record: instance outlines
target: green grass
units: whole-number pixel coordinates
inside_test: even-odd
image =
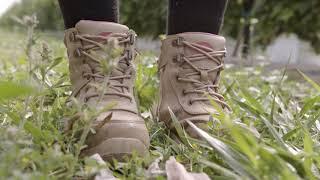
[[[144,157],[133,156],[127,163],[115,163],[104,165],[100,165],[90,158],[78,158],[79,151],[83,145],[83,139],[90,130],[88,120],[96,114],[87,110],[83,112],[85,116],[75,129],[68,135],[63,134],[64,119],[70,117],[79,110],[72,108],[66,108],[66,102],[70,94],[70,87],[66,54],[62,40],[47,33],[38,33],[34,36],[28,36],[26,32],[17,33],[0,30],[0,165],[0,179],[87,179],[95,174],[99,169],[107,168],[111,169],[115,176],[121,179],[148,179],[147,169],[152,162],[161,157],[160,168],[164,169],[165,162],[172,155],[186,167],[187,171],[198,172],[204,172],[214,179],[316,179],[320,177],[320,97],[319,86],[306,77],[305,82],[288,80],[285,70],[278,70],[263,72],[263,67],[247,68],[227,67],[221,83],[222,91],[234,112],[227,114],[221,111],[221,115],[216,117],[217,121],[209,123],[209,133],[198,131],[208,142],[199,141],[186,137],[180,125],[175,126],[184,143],[178,143],[172,139],[166,127],[154,117],[154,105],[156,101],[158,85],[156,61],[157,57],[151,52],[143,52],[135,62],[138,68],[136,86],[140,107],[149,129],[151,138],[150,153]],[[164,174],[155,175],[159,179],[165,179]]]

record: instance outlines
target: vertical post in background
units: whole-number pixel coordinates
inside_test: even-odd
[[[244,0],[243,9],[244,19],[243,36],[243,41],[242,56],[245,58],[247,58],[250,53],[251,47],[252,26],[251,21],[252,12],[255,2],[255,0]]]

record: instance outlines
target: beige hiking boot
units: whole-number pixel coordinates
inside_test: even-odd
[[[229,107],[224,100],[223,96],[218,93],[218,85],[220,77],[220,73],[223,68],[223,58],[226,52],[225,47],[225,40],[223,37],[206,33],[181,33],[183,34],[172,35],[168,36],[162,43],[161,55],[159,61],[160,83],[160,99],[158,108],[158,112],[160,121],[163,121],[172,129],[171,117],[168,108],[169,106],[173,112],[184,127],[191,137],[199,138],[191,128],[187,125],[186,121],[188,120],[194,123],[199,127],[203,129],[206,129],[208,121],[213,118],[209,114],[217,113],[215,109],[210,103],[208,95],[218,104],[223,108]]]
[[[83,150],[81,154],[90,156],[97,153],[106,160],[114,159],[123,160],[123,156],[130,155],[134,151],[141,155],[147,152],[149,144],[149,135],[143,119],[139,116],[133,90],[135,73],[132,61],[135,57],[135,51],[134,47],[136,34],[123,25],[107,22],[85,21],[80,21],[75,28],[66,30],[65,41],[68,50],[70,75],[73,91],[73,96],[81,103],[97,111],[104,111],[93,121],[93,126],[96,130],[96,134],[90,134],[85,143],[89,146]],[[119,57],[113,58],[110,49],[109,44],[118,44],[121,49]],[[109,73],[104,73],[103,64],[113,64],[107,62],[112,60],[114,65]],[[107,106],[111,106],[111,110],[105,110]],[[110,116],[111,118],[108,122],[104,123]]]

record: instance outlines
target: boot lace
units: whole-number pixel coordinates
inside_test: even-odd
[[[187,64],[191,67],[193,71],[185,74],[181,78],[178,74],[177,80],[184,82],[193,83],[195,88],[187,90],[189,89],[184,90],[183,94],[208,94],[215,102],[219,104],[224,108],[230,109],[223,96],[218,93],[219,89],[218,82],[219,84],[220,74],[224,68],[223,59],[226,53],[226,49],[222,50],[215,50],[206,46],[195,43],[188,42],[182,38],[178,38],[175,43],[179,46],[182,46],[198,52],[189,56],[185,56],[182,54],[180,54],[174,59],[181,64],[180,68],[185,69],[185,64]],[[205,69],[197,67],[193,62],[202,60],[207,59],[216,63],[218,65],[210,69]],[[190,99],[189,103],[192,104],[197,101],[210,101],[210,98],[202,97],[194,98]],[[217,76],[213,82],[208,79],[208,74],[215,71],[217,72]],[[200,76],[200,81],[191,77],[196,75]]]
[[[121,68],[119,64],[125,65],[130,68],[131,62],[134,57],[135,50],[132,47],[135,42],[136,35],[134,31],[130,31],[127,33],[112,33],[107,36],[97,35],[90,35],[86,34],[82,35],[76,34],[75,37],[85,43],[87,45],[83,45],[83,47],[76,50],[76,54],[79,56],[86,56],[84,63],[88,64],[90,68],[90,63],[94,63],[97,64],[97,67],[93,68],[91,72],[84,72],[83,75],[87,80],[83,85],[73,92],[73,96],[75,96],[85,87],[92,81],[107,82],[106,84],[108,88],[114,90],[114,91],[103,92],[102,96],[103,95],[113,95],[123,97],[128,99],[132,102],[132,97],[125,93],[125,89],[129,92],[129,86],[123,83],[125,79],[131,79],[132,74],[125,69]],[[104,50],[106,45],[110,42],[112,37],[120,46],[124,47],[124,51],[119,58],[118,65],[114,66],[112,70],[116,70],[121,73],[115,75],[110,75],[108,78],[105,73],[101,72],[101,60],[90,53],[88,53],[92,50]],[[87,101],[91,98],[101,96],[101,93],[92,93],[90,94],[86,94],[85,101]],[[93,62],[87,62],[91,60]]]

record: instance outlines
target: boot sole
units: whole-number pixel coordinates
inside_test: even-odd
[[[146,145],[139,140],[138,139],[130,138],[111,138],[102,142],[98,145],[89,149],[85,149],[82,151],[82,155],[85,156],[90,156],[96,154],[98,154],[106,161],[112,162],[113,159],[115,159],[122,162],[126,160],[126,156],[128,158],[135,152],[140,156],[146,155],[144,154],[148,152],[148,149]]]

